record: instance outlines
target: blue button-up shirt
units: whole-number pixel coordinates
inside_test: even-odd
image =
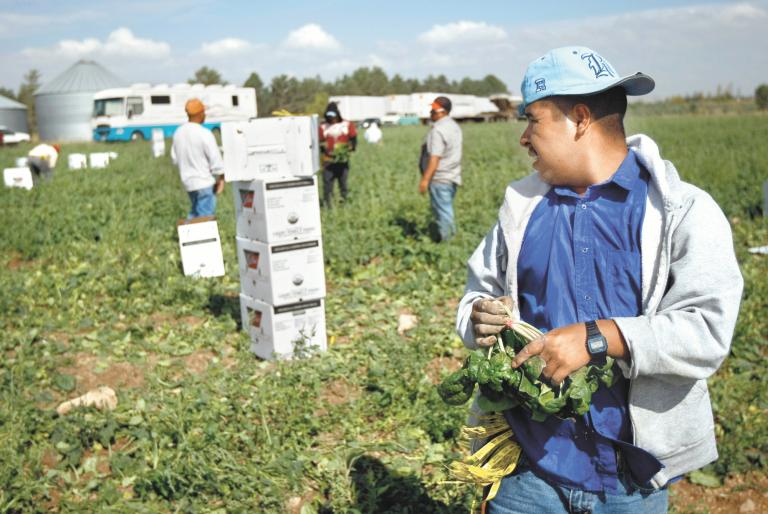
[[[649,176],[631,149],[613,176],[605,182],[592,186],[581,196],[568,188],[553,187],[535,208],[527,226],[518,261],[518,298],[521,318],[544,331],[575,323],[598,319],[641,315],[641,234],[646,202]],[[618,492],[617,447],[624,452],[635,479],[641,483],[647,482],[661,467],[659,461],[643,450],[632,445],[632,430],[628,412],[628,383],[616,366],[617,383],[609,389],[602,387],[594,394],[589,412],[576,420],[561,420],[551,416],[543,422],[536,422],[520,407],[504,413],[532,468],[554,482],[592,492]]]

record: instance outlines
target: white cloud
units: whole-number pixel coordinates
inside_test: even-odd
[[[419,40],[424,43],[437,45],[444,44],[475,42],[493,42],[505,40],[508,37],[506,31],[501,27],[490,25],[484,22],[464,21],[465,20],[441,25],[435,25],[428,31],[423,33],[419,36]]]
[[[117,29],[110,33],[106,40],[102,42],[95,38],[88,38],[81,40],[62,40],[51,48],[28,48],[21,51],[24,56],[33,58],[58,57],[74,58],[86,56],[119,57],[139,57],[153,59],[161,59],[170,55],[171,49],[167,43],[136,37],[130,29],[122,27]]]
[[[507,82],[514,87],[520,83],[527,64],[552,48],[574,44],[584,45],[595,49],[608,59],[622,75],[642,71],[654,77],[657,86],[650,98],[697,92],[714,92],[718,86],[732,86],[734,93],[751,94],[758,83],[765,80],[764,70],[768,68],[768,39],[765,28],[768,17],[768,7],[763,1],[749,3],[702,5],[641,11],[612,16],[566,21],[544,25],[520,27],[516,32],[516,41],[525,42],[525,48],[518,44],[514,52],[508,53],[510,70],[514,70],[514,79]]]
[[[94,38],[88,38],[82,41],[72,40],[63,40],[58,43],[54,49],[54,53],[67,57],[76,57],[90,54],[99,50],[102,46],[101,42]]]
[[[319,24],[309,23],[289,33],[288,37],[284,40],[284,46],[289,49],[302,50],[308,49],[329,51],[338,50],[341,46],[334,36],[325,31]]]
[[[159,42],[148,39],[137,38],[128,28],[120,28],[110,33],[102,51],[107,55],[136,56],[158,58],[165,57],[170,54],[170,46],[164,42]]]
[[[419,35],[409,46],[402,41],[381,41],[376,52],[392,64],[386,70],[389,74],[422,77],[428,74],[447,74],[452,80],[467,76],[478,78],[491,73],[502,79],[513,92],[517,92],[527,65],[550,49],[573,44],[588,46],[598,51],[624,75],[643,70],[656,80],[656,90],[647,98],[651,99],[697,92],[714,93],[718,86],[729,87],[736,94],[751,95],[757,85],[766,81],[765,71],[768,67],[768,1],[757,0],[746,2],[696,5],[682,7],[642,10],[617,15],[570,19],[544,23],[495,26],[480,20],[437,25]]]
[[[226,38],[208,43],[203,43],[201,49],[201,53],[207,56],[218,57],[227,55],[240,54],[250,50],[252,46],[248,41],[236,38]]]

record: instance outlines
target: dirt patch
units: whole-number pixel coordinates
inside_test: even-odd
[[[59,453],[52,448],[47,448],[43,453],[40,463],[46,471],[57,467],[59,460]]]
[[[10,270],[15,271],[20,269],[31,268],[38,262],[33,260],[24,260],[19,253],[15,252],[11,254],[6,266]]]
[[[357,386],[349,384],[345,379],[336,379],[328,384],[328,385],[320,396],[321,401],[326,402],[331,405],[338,405],[350,402],[359,398],[361,394],[360,390]]]
[[[674,512],[689,514],[700,513],[715,514],[752,513],[756,514],[768,512],[768,475],[755,473],[749,473],[728,478],[722,487],[714,488],[709,488],[694,484],[685,479],[670,486],[670,504]]]
[[[185,370],[191,374],[199,374],[205,372],[212,359],[216,357],[215,353],[209,350],[201,350],[193,352],[193,353],[182,358]]]
[[[214,359],[218,359],[219,364],[228,369],[234,367],[237,363],[235,356],[235,351],[233,347],[225,345],[219,353],[209,350],[198,350],[180,359],[183,364],[183,368],[187,373],[195,375],[200,374],[205,372]]]
[[[173,315],[169,313],[161,313],[157,312],[159,313],[154,313],[147,318],[146,319],[146,324],[151,325],[156,328],[158,328],[175,319]]]
[[[431,360],[427,365],[425,372],[432,384],[437,384],[441,381],[441,377],[444,372],[451,373],[461,368],[463,362],[462,358],[454,356],[448,357],[437,357]]]
[[[157,329],[164,326],[177,327],[185,327],[194,328],[204,323],[206,319],[190,315],[181,317],[177,317],[175,314],[166,312],[155,312],[146,319],[145,323]]]
[[[103,365],[100,357],[86,353],[78,353],[73,356],[74,364],[60,369],[60,373],[71,375],[76,378],[76,388],[74,393],[81,394],[102,385],[110,387],[116,391],[127,388],[141,388],[144,384],[144,374],[141,369],[127,362],[113,363],[108,364],[100,370]]]
[[[447,301],[443,304],[444,308],[446,308],[450,310],[455,312],[458,307],[459,303],[459,298],[453,298],[446,300]]]
[[[347,345],[351,343],[351,338],[348,336],[343,335],[339,336],[332,335],[330,338],[329,346],[338,345],[342,346]]]
[[[47,339],[51,341],[60,343],[65,345],[69,345],[72,336],[66,332],[60,331],[53,331],[55,332],[50,332],[45,335],[45,339]]]
[[[311,505],[316,495],[315,491],[309,491],[301,496],[291,497],[286,500],[285,508],[288,514],[300,514],[304,511],[303,507]]]
[[[54,488],[48,488],[47,492],[48,500],[42,503],[44,510],[50,512],[59,512],[59,507],[61,499],[61,493],[58,489]],[[64,483],[61,480],[60,483]]]
[[[177,319],[175,325],[181,325],[191,327],[196,327],[204,323],[205,319],[194,316],[186,316]]]

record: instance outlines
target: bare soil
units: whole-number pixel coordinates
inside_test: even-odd
[[[454,356],[446,357],[437,357],[431,360],[427,365],[425,372],[431,383],[436,385],[441,381],[441,377],[444,372],[451,373],[461,368],[464,360],[460,357]]]
[[[362,396],[360,390],[357,386],[350,384],[345,379],[336,379],[328,384],[328,385],[321,395],[320,400],[331,405],[338,405],[350,402]]]
[[[97,371],[99,362],[103,358],[96,355],[81,352],[72,356],[74,363],[70,366],[60,368],[60,373],[72,375],[77,379],[75,393],[82,394],[99,386],[108,386],[116,391],[127,388],[139,388],[144,386],[144,374],[142,369],[130,363],[124,362],[110,363],[101,371]]]
[[[686,480],[673,484],[670,488],[670,512],[682,514],[716,514],[749,513],[759,514],[768,513],[768,475],[753,472],[743,475],[736,475],[727,479],[721,488],[709,488],[694,484]]]

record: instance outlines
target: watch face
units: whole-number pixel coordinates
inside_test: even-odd
[[[588,346],[590,354],[594,354],[601,353],[607,351],[607,342],[604,337],[597,336],[599,337],[591,338],[588,341]]]

